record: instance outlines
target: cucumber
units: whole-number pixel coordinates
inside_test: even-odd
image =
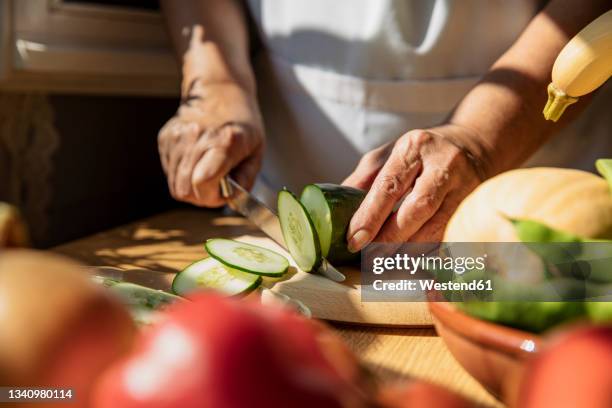
[[[346,236],[350,220],[359,207],[366,195],[366,191],[350,187],[327,183],[307,185],[302,192],[300,200],[308,212],[316,229],[320,242],[322,256],[326,258],[331,262],[337,264],[345,263],[355,260],[360,254],[348,251]]]
[[[133,283],[114,280],[112,279],[104,279],[102,284],[108,288],[114,293],[119,296],[123,303],[128,305],[143,306],[150,309],[155,310],[162,308],[176,301],[181,299],[179,296],[160,290],[153,289]]]
[[[134,321],[141,326],[153,324],[158,320],[159,314],[156,312],[176,301],[182,300],[182,298],[161,290],[156,290],[132,283],[119,281],[112,279],[95,277],[95,280],[109,289],[118,296],[121,302],[126,305]]]
[[[280,223],[283,235],[287,248],[300,269],[305,272],[309,272],[314,269],[318,268],[322,261],[320,244],[316,229],[304,205],[290,192],[286,190],[281,190],[278,195],[278,210]]]
[[[276,277],[283,275],[288,270],[289,262],[285,257],[273,251],[257,246],[228,239],[217,238],[206,240],[205,247],[210,256],[230,268],[258,275]]]
[[[192,292],[202,289],[213,289],[229,296],[234,296],[247,293],[259,286],[262,280],[261,276],[245,272],[227,267],[212,257],[208,257],[191,264],[175,276],[172,285],[173,292],[181,296],[185,296]]]

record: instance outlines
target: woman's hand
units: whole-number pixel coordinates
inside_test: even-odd
[[[484,178],[482,159],[473,153],[483,151],[478,148],[469,149],[475,139],[470,137],[470,131],[457,125],[446,125],[426,130],[412,130],[395,141],[382,146],[364,155],[354,172],[343,183],[347,185],[369,190],[362,204],[351,220],[347,235],[350,251],[358,251],[371,241],[384,242],[403,242],[407,241],[436,242],[442,238],[445,225],[458,205]],[[399,203],[399,209],[393,211]]]
[[[231,172],[236,181],[246,188],[251,188],[260,168],[264,145],[264,137],[261,119],[254,96],[233,82],[223,82],[216,84],[194,85],[175,116],[159,131],[158,145],[163,168],[166,174],[170,191],[175,199],[206,207],[218,207],[223,205],[225,201],[220,194],[219,184],[222,177]]]

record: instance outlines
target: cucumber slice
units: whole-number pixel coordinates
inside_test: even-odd
[[[335,264],[349,262],[358,258],[359,254],[350,252],[347,247],[346,233],[351,219],[365,197],[366,191],[350,187],[327,183],[306,185],[299,199],[308,212],[316,229],[320,242],[322,255]]]
[[[278,197],[278,206],[279,218],[284,239],[287,247],[293,258],[301,270],[308,272],[318,267],[321,263],[322,259],[319,239],[314,225],[306,209],[300,201],[290,191],[284,190],[279,192]]]
[[[137,325],[142,326],[153,324],[158,320],[159,316],[157,312],[175,301],[182,300],[182,298],[160,290],[156,290],[132,283],[119,281],[112,279],[95,277],[95,280],[105,286],[118,296],[121,302],[126,305],[133,319]]]
[[[262,280],[261,276],[245,272],[227,267],[212,257],[209,257],[193,263],[175,276],[172,285],[173,292],[181,296],[185,296],[192,292],[203,289],[213,289],[229,296],[233,296],[250,292],[260,285]]]
[[[275,277],[283,275],[287,271],[289,264],[287,258],[273,251],[257,246],[228,239],[217,238],[206,240],[205,247],[210,256],[230,268],[258,275]]]
[[[128,282],[117,281],[112,279],[104,279],[102,283],[120,298],[124,304],[131,306],[142,306],[154,310],[162,308],[176,301],[181,299],[179,296],[160,290],[153,289],[136,284]]]

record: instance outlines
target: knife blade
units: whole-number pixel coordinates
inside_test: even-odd
[[[267,206],[252,195],[229,176],[225,176],[221,181],[221,195],[227,199],[229,207],[242,215],[254,224],[269,237],[285,249],[287,249],[283,236],[278,216]],[[345,281],[346,277],[334,267],[324,258],[322,263],[316,272],[328,278],[337,282]]]
[[[276,214],[264,204],[254,197],[247,191],[230,177],[226,175],[221,182],[221,191],[223,196],[227,199],[229,207],[242,215],[254,224],[269,237],[284,248],[286,248],[279,220]]]

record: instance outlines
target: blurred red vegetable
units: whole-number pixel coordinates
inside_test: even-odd
[[[144,330],[137,343],[133,354],[110,369],[103,377],[96,390],[94,407],[99,408],[123,407],[173,408],[210,407],[218,408],[271,407],[355,407],[366,406],[363,391],[366,381],[359,365],[344,343],[322,325],[285,310],[263,306],[257,303],[224,298],[211,294],[198,294],[189,302],[173,305],[161,323]]]
[[[588,326],[560,334],[551,342],[549,346],[528,364],[522,377],[517,400],[513,401],[513,405],[523,408],[573,408],[577,407],[600,408],[612,408],[612,326]]]
[[[398,384],[384,387],[379,394],[378,402],[381,407],[388,408],[467,408],[471,406],[469,402],[460,396],[437,385],[421,381],[416,381],[407,383],[402,385]]]

